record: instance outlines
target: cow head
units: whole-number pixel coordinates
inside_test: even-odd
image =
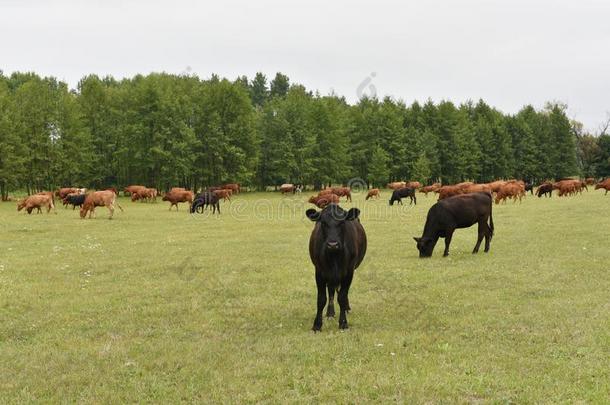
[[[343,249],[344,232],[346,221],[352,221],[358,218],[360,213],[359,209],[355,208],[345,211],[336,204],[330,204],[321,211],[317,211],[314,209],[307,209],[306,216],[312,221],[319,223],[323,242],[324,250],[328,252],[337,252]]]
[[[26,203],[26,199],[24,199],[19,201],[17,207],[17,211],[20,211],[25,207]]]
[[[425,237],[414,237],[415,242],[416,241],[419,252],[419,258],[427,257],[431,257],[437,240],[433,238]]]

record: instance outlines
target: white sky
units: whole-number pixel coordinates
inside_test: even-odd
[[[118,78],[153,71],[180,73],[190,69],[204,79],[214,73],[232,79],[243,74],[251,78],[260,70],[271,79],[277,70],[287,74],[292,81],[326,94],[333,90],[354,103],[358,86],[374,72],[372,83],[379,96],[390,95],[405,102],[448,99],[457,102],[482,99],[506,112],[515,112],[526,103],[541,108],[547,100],[557,100],[569,104],[569,114],[594,131],[610,109],[610,1],[604,0],[523,0],[331,1],[310,0],[301,2],[241,0],[207,2],[191,0],[158,1],[122,0],[86,1],[0,0],[0,67],[6,75],[16,71],[34,71],[42,75],[53,75],[73,86],[87,73],[110,74]]]

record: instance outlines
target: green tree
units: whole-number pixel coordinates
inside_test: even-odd
[[[270,97],[283,97],[287,94],[290,87],[289,78],[285,75],[279,72],[277,72],[274,78],[270,84]]]
[[[369,170],[368,179],[373,185],[382,186],[388,181],[390,172],[388,165],[389,165],[390,159],[389,155],[385,152],[383,148],[378,145],[374,149],[372,155],[371,162]]]

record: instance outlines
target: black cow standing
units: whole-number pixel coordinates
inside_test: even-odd
[[[393,191],[393,192],[389,201],[389,204],[392,205],[396,201],[401,204],[402,204],[402,200],[400,199],[408,197],[410,198],[410,204],[415,204],[416,206],[416,200],[415,189],[406,187],[405,188],[401,188]]]
[[[445,245],[444,256],[448,256],[452,235],[455,229],[467,228],[478,222],[478,240],[472,253],[477,253],[484,236],[485,239],[485,252],[489,252],[490,244],[494,230],[492,214],[492,197],[490,193],[478,192],[450,197],[437,202],[429,209],[422,237],[414,237],[416,242],[420,257],[430,257],[440,236],[445,238]],[[489,225],[486,223],[489,218]]]
[[[202,213],[204,209],[211,205],[213,209],[212,215],[218,210],[218,214],[220,214],[220,207],[219,198],[214,193],[209,191],[205,191],[205,192],[197,194],[191,206],[191,213],[199,212]]]
[[[69,205],[73,205],[73,210],[74,210],[76,206],[82,207],[84,203],[86,196],[86,194],[68,194],[63,200],[64,207],[65,206]]]
[[[310,239],[309,246],[310,257],[315,267],[315,274],[317,289],[317,311],[312,330],[320,332],[322,325],[322,312],[327,302],[326,292],[328,291],[328,298],[327,317],[334,317],[334,293],[338,291],[338,303],[340,307],[339,326],[342,330],[348,328],[346,312],[350,310],[348,293],[353,277],[354,271],[361,263],[365,255],[367,246],[366,234],[359,220],[360,209],[355,208],[345,211],[336,204],[330,204],[321,211],[309,208],[306,212],[306,216],[315,223]]]

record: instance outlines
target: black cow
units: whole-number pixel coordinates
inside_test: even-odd
[[[548,194],[549,197],[552,197],[553,187],[554,186],[550,183],[544,183],[539,186],[537,191],[537,195],[539,198],[543,196],[544,195]]]
[[[213,209],[213,215],[218,209],[218,214],[220,214],[220,209],[219,198],[212,192],[207,191],[202,193],[197,194],[191,206],[191,214],[196,212],[203,213],[204,209],[211,205]]]
[[[359,220],[360,209],[355,208],[345,211],[339,206],[335,204],[330,204],[321,211],[309,208],[306,212],[306,216],[316,223],[310,237],[309,250],[311,260],[315,267],[315,274],[317,289],[317,311],[312,330],[320,332],[322,325],[322,312],[327,302],[326,290],[328,293],[327,317],[335,317],[334,300],[335,291],[338,291],[338,303],[340,307],[339,328],[344,329],[348,328],[346,312],[350,310],[348,293],[352,280],[354,271],[361,263],[365,255],[367,246],[366,234]]]
[[[455,229],[467,228],[478,222],[478,240],[472,253],[478,252],[483,237],[485,237],[485,252],[489,252],[490,244],[494,230],[492,215],[492,197],[490,193],[482,192],[478,192],[450,197],[437,202],[429,209],[422,237],[414,237],[416,242],[420,257],[430,257],[440,236],[445,238],[445,247],[444,256],[448,256],[452,235]],[[489,225],[486,223],[489,218]]]
[[[532,196],[534,193],[534,186],[533,184],[529,182],[525,182],[524,185],[524,190],[527,194],[528,190]]]
[[[73,210],[74,210],[76,206],[82,207],[86,197],[86,194],[68,194],[63,200],[64,207],[70,204],[73,205]]]
[[[393,191],[393,192],[389,201],[389,204],[392,205],[396,201],[398,201],[398,203],[402,204],[402,200],[400,199],[408,197],[410,198],[410,204],[415,204],[416,206],[416,198],[415,189],[406,187],[405,187]]]

